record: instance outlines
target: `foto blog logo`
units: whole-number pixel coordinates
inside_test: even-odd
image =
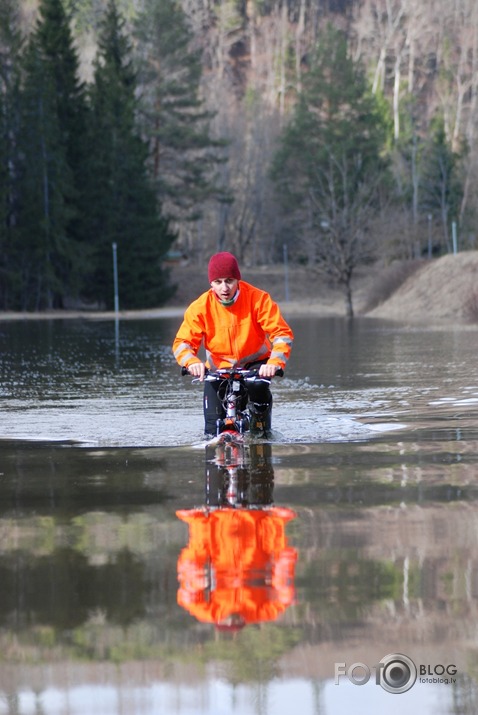
[[[411,689],[415,683],[420,673],[420,683],[452,683],[456,680],[450,676],[456,675],[457,669],[454,664],[446,665],[421,665],[417,667],[411,658],[401,653],[393,653],[385,656],[373,668],[375,672],[375,683],[390,693],[398,694],[403,693]],[[371,670],[365,663],[355,662],[348,666],[345,662],[335,663],[335,684],[339,685],[340,677],[344,676],[355,685],[365,685],[371,678]]]

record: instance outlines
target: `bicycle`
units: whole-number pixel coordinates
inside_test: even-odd
[[[217,437],[221,435],[230,436],[243,435],[248,432],[252,435],[266,437],[268,431],[265,414],[256,412],[248,399],[248,392],[247,385],[258,380],[269,385],[272,378],[264,378],[259,376],[259,370],[239,367],[232,368],[221,368],[214,371],[206,370],[205,380],[211,382],[219,382],[218,395],[226,415],[216,421]],[[284,375],[283,369],[278,369],[275,374],[276,378]],[[182,368],[182,375],[190,374],[187,368]],[[198,378],[192,381],[197,382]]]

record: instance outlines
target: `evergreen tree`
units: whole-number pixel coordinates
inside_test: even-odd
[[[89,195],[88,230],[93,250],[92,278],[90,296],[109,306],[113,303],[112,243],[116,243],[118,248],[118,269],[121,306],[127,308],[145,307],[160,304],[173,292],[166,274],[161,266],[161,261],[174,239],[166,220],[161,217],[152,185],[147,172],[147,147],[140,137],[136,128],[136,79],[131,60],[131,51],[124,29],[124,23],[117,10],[114,0],[109,0],[99,39],[99,46],[90,98],[91,106],[89,174],[87,180]]]
[[[68,292],[76,295],[80,292],[87,273],[87,253],[85,253],[85,227],[83,219],[89,208],[86,201],[85,190],[86,177],[85,172],[86,158],[89,152],[87,141],[87,115],[86,90],[83,82],[79,78],[79,61],[74,45],[69,19],[63,7],[63,0],[42,0],[39,9],[40,15],[35,35],[35,39],[41,49],[44,68],[51,77],[56,94],[56,110],[61,141],[64,147],[67,168],[71,173],[71,192],[65,194],[66,207],[70,216],[66,229],[71,252],[71,260],[63,277],[64,282],[68,284]]]
[[[344,290],[347,316],[353,316],[351,280],[356,266],[369,257],[370,249],[367,239],[367,227],[376,210],[387,175],[385,162],[382,157],[386,136],[386,122],[375,99],[369,91],[363,69],[348,56],[346,39],[339,31],[329,28],[328,32],[321,38],[303,80],[303,88],[289,124],[282,134],[280,146],[273,163],[272,176],[288,209],[299,216],[302,232],[308,236],[308,251],[320,269],[333,278]]]
[[[72,173],[66,158],[66,149],[62,139],[57,111],[55,87],[50,74],[45,71],[41,50],[34,41],[28,47],[24,62],[26,75],[22,93],[22,106],[21,127],[19,139],[23,160],[18,182],[19,196],[18,231],[21,250],[21,309],[38,310],[46,308],[61,307],[63,298],[69,291],[68,285],[69,269],[74,260],[75,253],[68,237],[68,225],[72,217],[71,208],[74,194]]]
[[[83,185],[81,175],[86,127],[86,106],[83,87],[78,79],[78,62],[68,21],[60,0],[41,0],[37,22],[22,59],[23,79],[21,98],[21,126],[19,136],[19,148],[23,161],[18,176],[19,207],[17,224],[21,259],[21,308],[38,309],[64,306],[64,299],[79,292],[84,266],[84,250],[80,250],[80,235],[78,217],[81,212],[78,187]]]
[[[202,70],[201,56],[199,51],[191,49],[193,37],[180,4],[177,0],[143,0],[141,12],[136,20],[136,33],[138,40],[139,79],[141,84],[142,130],[151,148],[152,171],[160,197],[174,218],[190,220],[198,217],[201,213],[201,205],[211,196],[225,202],[230,198],[217,186],[215,173],[219,160],[218,148],[224,146],[224,142],[213,140],[210,134],[210,120],[213,116],[204,107],[199,95]]]
[[[460,210],[460,205],[463,195],[463,186],[460,177],[460,166],[463,156],[452,150],[447,139],[443,117],[439,116],[431,124],[430,136],[424,152],[422,171],[423,175],[421,204],[424,211],[437,218],[442,225],[444,240],[447,250],[451,252],[450,231],[451,221],[458,221]]]
[[[16,181],[19,167],[18,142],[19,126],[19,106],[20,74],[17,59],[21,51],[22,39],[19,29],[19,13],[16,0],[6,0],[0,7],[0,310],[15,307],[19,282],[19,275],[16,251],[16,229],[18,202]]]
[[[67,160],[75,175],[84,158],[84,137],[86,125],[86,108],[85,87],[79,80],[79,61],[74,45],[68,18],[63,7],[62,0],[42,0],[39,9],[39,18],[33,39],[41,50],[44,69],[52,78],[56,96],[56,108],[60,130],[67,154]]]

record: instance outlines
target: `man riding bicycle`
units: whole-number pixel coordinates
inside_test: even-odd
[[[268,293],[242,280],[238,262],[231,253],[221,252],[212,256],[208,265],[208,278],[211,288],[204,293],[187,308],[173,344],[173,353],[180,366],[187,368],[190,374],[204,381],[206,369],[213,371],[220,368],[243,367],[250,369],[258,368],[259,377],[272,378],[278,369],[284,368],[290,355],[293,338],[293,332],[282,316],[279,308]],[[220,400],[217,383],[205,381],[204,386],[204,406],[205,434],[216,435],[216,421],[224,416],[224,409]],[[267,430],[270,430],[272,401],[269,382],[258,380],[248,386],[249,399],[253,410],[262,416]],[[206,350],[206,359],[203,363],[197,355],[201,344]]]

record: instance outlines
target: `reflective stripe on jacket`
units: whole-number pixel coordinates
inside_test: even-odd
[[[174,357],[181,366],[187,367],[198,360],[197,354],[202,343],[206,351],[206,364],[211,370],[222,367],[243,366],[249,363],[265,360],[283,369],[289,357],[293,340],[293,332],[281,315],[278,305],[273,301],[268,293],[241,280],[239,284],[239,295],[236,301],[228,306],[222,305],[211,289],[203,294],[188,307],[173,344]]]

